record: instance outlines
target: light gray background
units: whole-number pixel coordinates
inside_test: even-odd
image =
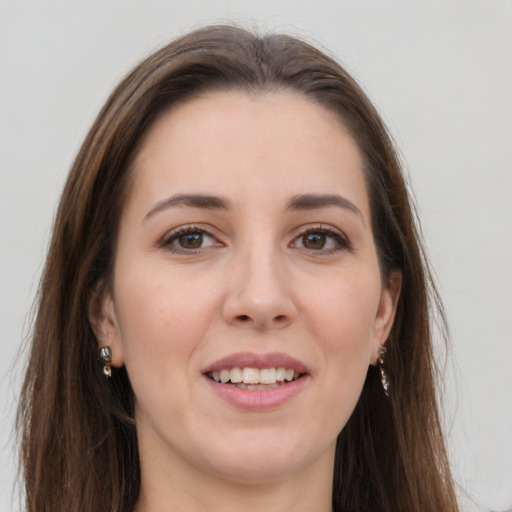
[[[300,34],[329,48],[346,64],[375,101],[396,139],[414,187],[427,243],[439,279],[453,335],[452,363],[448,365],[444,395],[448,441],[457,481],[473,499],[464,498],[464,510],[512,510],[512,277],[511,180],[512,102],[512,2],[506,0],[426,1],[347,0],[313,1],[140,1],[0,1],[0,499],[0,512],[18,508],[9,501],[16,472],[12,444],[13,409],[20,376],[19,366],[11,371],[39,276],[56,203],[75,152],[106,96],[125,72],[142,57],[175,36],[206,22],[234,20],[248,25]]]

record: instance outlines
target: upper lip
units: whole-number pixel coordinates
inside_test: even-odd
[[[224,369],[231,369],[236,367],[243,368],[247,367],[261,369],[265,368],[282,367],[293,370],[300,374],[309,373],[308,367],[304,363],[297,359],[286,354],[275,352],[263,354],[259,354],[248,352],[238,352],[222,358],[210,364],[203,369],[201,373],[205,374]]]

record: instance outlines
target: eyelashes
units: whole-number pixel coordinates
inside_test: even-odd
[[[352,251],[353,249],[349,239],[341,232],[335,229],[320,224],[316,226],[311,226],[306,229],[302,229],[287,246],[315,255],[327,255],[343,251]],[[178,228],[172,231],[165,236],[159,244],[163,248],[168,249],[171,253],[187,255],[197,254],[216,247],[222,247],[226,245],[219,240],[205,226],[190,225]]]
[[[203,227],[195,226],[192,225],[179,228],[171,232],[165,236],[160,245],[175,253],[194,254],[203,249],[216,246],[222,246],[223,244],[216,239],[211,233]]]
[[[311,251],[326,253],[336,252],[342,250],[352,250],[352,246],[346,236],[333,229],[321,226],[316,227],[312,227],[303,232],[293,240],[290,246]]]

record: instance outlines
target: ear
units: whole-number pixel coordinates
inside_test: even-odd
[[[378,308],[375,319],[373,337],[372,351],[371,358],[372,364],[376,364],[379,357],[379,353],[380,347],[384,345],[388,337],[394,322],[398,301],[400,294],[402,282],[402,273],[399,271],[392,271],[386,284],[382,290]]]
[[[95,286],[89,302],[88,314],[91,327],[96,337],[98,344],[98,348],[103,347],[110,346],[112,353],[112,361],[111,366],[116,367],[120,367],[124,365],[123,360],[121,336],[113,299],[111,294],[102,281]]]

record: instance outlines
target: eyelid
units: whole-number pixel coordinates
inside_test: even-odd
[[[319,255],[324,255],[346,250],[352,251],[353,247],[347,235],[337,228],[323,224],[319,224],[315,225],[309,225],[301,227],[299,232],[294,237],[290,245],[293,247],[293,244],[298,241],[302,237],[309,234],[320,233],[329,236],[334,239],[337,244],[337,247],[326,249],[309,249],[305,247],[299,247],[297,248],[308,252],[309,253],[315,253]]]
[[[173,253],[182,254],[194,254],[198,252],[206,250],[212,247],[224,245],[214,233],[212,228],[209,229],[203,225],[197,224],[191,224],[189,225],[185,225],[179,226],[166,233],[158,243],[159,247],[166,249]],[[170,245],[180,237],[190,233],[200,233],[213,239],[216,243],[212,244],[208,246],[195,249],[178,248],[174,248]]]
[[[168,250],[173,253],[189,255],[207,250],[212,247],[217,247],[226,245],[219,238],[214,228],[200,224],[192,224],[179,226],[166,233],[159,242],[158,246]],[[323,234],[333,239],[337,243],[335,247],[324,249],[310,249],[306,247],[295,247],[298,249],[321,256],[342,251],[352,251],[353,247],[347,235],[339,229],[325,224],[312,224],[302,226],[297,229],[289,246],[294,248],[297,241],[302,237],[308,234],[319,233]],[[200,233],[213,239],[215,243],[195,249],[179,248],[174,248],[170,245],[181,236],[189,233]]]

